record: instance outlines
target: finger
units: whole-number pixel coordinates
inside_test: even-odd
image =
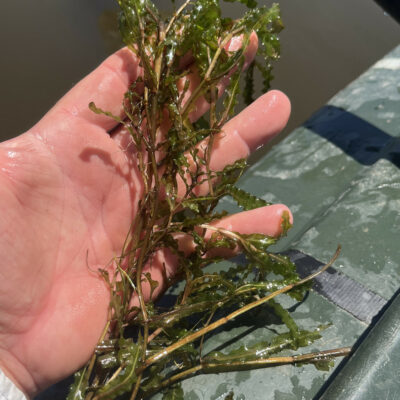
[[[82,119],[90,123],[95,124],[108,131],[112,130],[117,124],[114,120],[103,115],[96,114],[88,108],[89,102],[94,102],[97,107],[110,112],[122,118],[124,114],[122,104],[125,93],[133,82],[135,82],[142,72],[138,59],[132,51],[126,48],[122,48],[104,61],[92,72],[84,78],[69,91],[66,95],[61,98],[45,117],[45,119],[49,117],[53,118],[58,115],[63,116],[67,115]]]
[[[259,98],[224,126],[221,133],[215,138],[211,154],[210,165],[210,170],[220,171],[227,165],[229,165],[240,159],[248,157],[250,153],[268,142],[278,134],[286,125],[289,118],[291,109],[290,102],[286,95],[279,91],[274,90],[267,93]]]
[[[293,225],[293,217],[288,207],[282,204],[275,204],[268,206],[262,207],[247,211],[242,212],[228,216],[219,221],[212,224],[213,226],[235,232],[238,232],[242,234],[249,234],[258,233],[273,237],[279,237],[283,232],[282,223],[284,214],[288,212],[289,218],[289,222]]]
[[[197,68],[194,64],[190,69],[191,72],[185,77],[178,82],[178,89],[182,92],[185,85],[189,81],[189,87],[183,98],[182,105],[184,106],[192,95],[201,82],[201,78]],[[243,70],[247,69],[254,59],[258,48],[258,37],[254,31],[250,36],[248,45],[244,54],[245,58],[243,66]],[[189,119],[193,122],[200,118],[210,107],[210,104],[203,95],[195,102],[193,109],[189,114]],[[224,47],[229,54],[240,50],[243,44],[243,36],[238,36],[231,39],[232,40]],[[229,74],[220,80],[216,86],[218,97],[221,97],[229,83],[232,76],[236,69],[235,67]]]
[[[279,237],[282,233],[283,214],[288,212],[291,224],[293,221],[293,217],[288,208],[284,205],[280,204],[263,207],[231,215],[219,221],[213,223],[212,226],[243,234],[259,233],[273,237]],[[158,252],[145,268],[145,273],[150,272],[152,279],[160,283],[153,294],[153,299],[157,298],[165,289],[166,285],[165,279],[170,279],[177,272],[178,258],[167,249]],[[187,254],[190,254],[194,249],[194,244],[190,236],[182,236],[179,240],[179,248]],[[235,255],[239,249],[232,251],[222,249],[219,254],[212,254],[227,257]],[[150,286],[146,280],[143,284],[143,290],[147,301],[150,297]],[[209,239],[214,231],[207,230],[205,237]],[[134,300],[135,305],[137,300]]]
[[[289,118],[291,109],[290,102],[286,95],[279,91],[274,90],[265,94],[259,98],[230,121],[226,123],[221,132],[214,137],[213,145],[211,151],[209,166],[211,171],[222,171],[225,166],[233,164],[238,160],[247,158],[252,152],[275,137],[286,125]],[[203,195],[207,193],[209,189],[209,184],[205,182],[196,188],[196,195]],[[199,146],[199,156],[204,157],[208,143],[208,139],[205,139]],[[185,192],[185,187],[182,178],[178,177],[178,192],[181,197]],[[195,168],[192,158],[188,153],[187,158],[192,166],[192,168]],[[186,180],[190,182],[190,175],[186,173]]]

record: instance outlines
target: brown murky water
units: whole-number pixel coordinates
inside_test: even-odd
[[[116,9],[114,0],[17,0],[9,1],[1,0],[0,5],[0,43],[1,47],[0,76],[1,93],[0,106],[2,126],[0,138],[4,140],[23,132],[35,123],[56,101],[63,94],[104,59],[115,45],[115,39],[112,35],[113,19],[109,11]],[[282,57],[276,68],[274,86],[286,92],[292,100],[293,112],[287,131],[302,123],[310,114],[325,103],[328,99],[400,42],[400,26],[371,0],[281,0],[282,13],[286,28],[282,34]],[[227,13],[238,16],[242,7],[229,3],[224,3]],[[157,5],[166,4],[166,0],[158,0]]]

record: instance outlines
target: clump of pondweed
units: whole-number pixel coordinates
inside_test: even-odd
[[[77,373],[68,399],[112,399],[129,392],[131,399],[148,397],[159,390],[165,390],[165,398],[183,399],[183,392],[178,383],[182,379],[199,371],[206,372],[283,363],[312,362],[326,368],[333,356],[344,354],[342,350],[286,357],[276,357],[281,351],[305,346],[320,338],[321,326],[311,332],[300,329],[287,311],[274,297],[284,293],[298,300],[302,299],[312,277],[300,280],[293,265],[287,257],[269,253],[267,248],[278,240],[259,234],[243,235],[209,225],[226,214],[215,209],[222,198],[229,196],[245,211],[268,204],[234,186],[247,164],[240,160],[221,171],[211,171],[209,164],[213,139],[233,113],[237,100],[246,51],[253,31],[257,33],[260,45],[258,52],[263,61],[255,61],[246,74],[245,100],[250,103],[252,96],[252,75],[256,67],[260,70],[267,89],[271,78],[271,62],[279,57],[278,33],[282,28],[278,5],[258,8],[256,0],[239,0],[251,9],[239,21],[221,17],[219,0],[188,0],[168,18],[163,18],[150,0],[118,0],[121,9],[120,28],[124,42],[141,60],[144,75],[131,85],[124,98],[125,120],[121,119],[90,104],[92,111],[113,117],[130,132],[133,146],[138,150],[138,167],[142,176],[144,193],[121,255],[117,261],[114,275],[101,271],[111,290],[110,318],[94,354],[87,366]],[[217,352],[201,355],[205,335],[241,314],[267,302],[288,330],[268,342],[262,341],[250,347],[236,349],[227,354]],[[175,281],[167,280],[170,286],[180,278],[184,285],[173,306],[166,310],[144,299],[142,285],[145,280],[154,292],[158,284],[142,270],[155,253],[167,247],[179,261]],[[202,268],[210,263],[221,261],[212,250],[238,247],[243,251],[248,263],[235,265],[228,270],[210,273]],[[190,54],[200,76],[200,84],[189,94],[189,81],[179,90],[179,83],[191,72],[182,68],[182,60]],[[193,124],[189,115],[202,95],[210,102],[208,116]],[[176,237],[183,234],[192,238],[195,248],[189,256],[180,250]],[[242,36],[242,47],[234,52],[225,51],[226,46],[234,36]],[[229,75],[230,82],[224,94],[218,93],[217,83]],[[160,139],[159,128],[167,119],[169,128],[166,136]],[[208,185],[208,195],[199,195],[199,185]],[[132,295],[138,296],[140,307],[131,307]],[[127,327],[136,327],[134,338],[126,335]],[[284,233],[291,227],[286,215],[283,222]],[[214,232],[210,239],[205,239],[206,230]],[[178,179],[183,187],[178,194]],[[160,160],[156,154],[164,154]],[[197,145],[206,143],[202,149]]]

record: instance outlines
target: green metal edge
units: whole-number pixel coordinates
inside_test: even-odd
[[[377,399],[394,400],[399,399],[400,355],[400,295],[397,295],[391,303],[384,313],[359,346],[355,352],[321,396],[320,400],[373,400]]]

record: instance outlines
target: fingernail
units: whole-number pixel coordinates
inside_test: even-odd
[[[228,47],[228,51],[234,52],[239,50],[242,46],[242,35],[234,37],[233,37],[230,42]]]

